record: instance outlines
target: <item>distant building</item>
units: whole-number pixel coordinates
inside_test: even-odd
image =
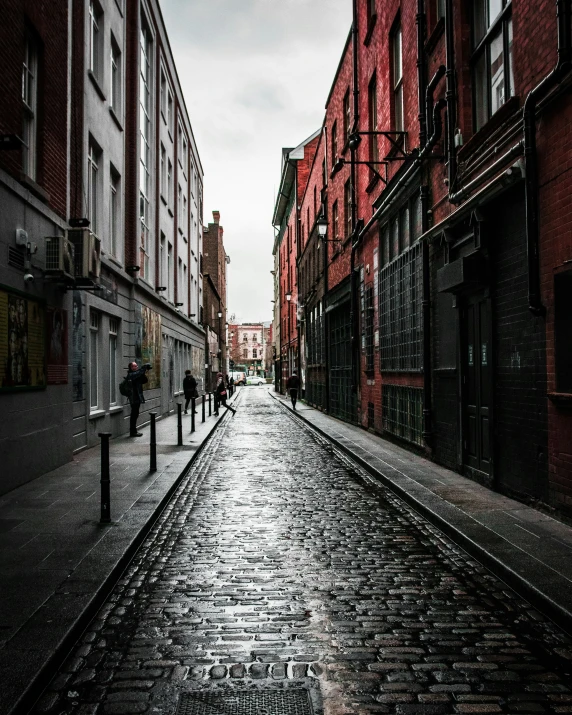
[[[207,384],[207,389],[212,390],[216,383],[216,376],[219,371],[224,374],[228,374],[228,364],[226,336],[227,305],[226,301],[227,289],[226,267],[230,262],[230,258],[225,252],[223,237],[224,231],[220,223],[220,215],[219,211],[213,211],[213,222],[203,228],[203,274],[204,308],[202,319],[206,332],[205,357],[205,377]]]
[[[253,323],[233,324],[229,325],[230,347],[230,359],[234,362],[235,367],[244,366],[249,374],[268,377],[273,375],[274,360],[273,349],[273,327],[271,322],[264,323]]]

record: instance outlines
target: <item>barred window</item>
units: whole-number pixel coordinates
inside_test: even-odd
[[[422,428],[422,389],[400,385],[384,384],[382,392],[382,424],[383,430],[409,442],[419,445],[423,445]]]
[[[422,254],[421,245],[418,239],[421,232],[419,217],[419,199],[417,195],[395,216],[381,229],[381,267],[379,273],[379,317],[381,369],[385,371],[420,371],[422,367]]]
[[[366,372],[374,372],[374,304],[373,297],[374,293],[373,286],[371,283],[365,287],[364,296],[365,318],[364,322],[365,334],[364,333],[365,343]]]

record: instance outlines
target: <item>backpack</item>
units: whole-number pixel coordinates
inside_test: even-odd
[[[125,377],[119,385],[119,390],[120,394],[126,397],[131,398],[133,391],[133,386],[132,381]]]

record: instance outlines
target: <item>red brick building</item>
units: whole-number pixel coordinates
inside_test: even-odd
[[[213,211],[213,222],[209,222],[203,229],[203,290],[204,304],[201,318],[201,322],[206,331],[205,344],[205,366],[206,388],[212,390],[216,384],[216,376],[219,371],[226,375],[228,371],[227,338],[226,322],[227,318],[227,290],[226,267],[231,261],[224,248],[224,231],[220,221],[220,211]]]
[[[570,300],[572,296],[569,148],[570,102],[570,0],[538,6],[516,0],[430,3],[419,0],[358,0],[353,24],[327,101],[325,118],[299,211],[298,297],[306,399],[330,413],[423,451],[435,460],[489,486],[524,499],[548,503],[572,514],[572,353]],[[290,263],[280,263],[280,286],[286,283]]]

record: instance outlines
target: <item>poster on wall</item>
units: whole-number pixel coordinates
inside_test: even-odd
[[[73,298],[72,333],[72,392],[74,401],[82,401],[84,398],[84,383],[83,379],[84,371],[84,341],[82,300],[80,291],[73,291]]]
[[[68,383],[68,334],[67,311],[52,307],[48,307],[46,311],[46,330],[47,357],[46,376],[48,385],[62,385]]]
[[[46,387],[45,364],[45,308],[43,304],[26,296],[0,288],[0,348],[1,390],[41,389]]]
[[[139,364],[151,363],[152,369],[147,373],[148,381],[143,389],[152,389],[160,387],[161,381],[161,315],[155,311],[146,306],[139,305],[136,311],[135,330],[135,358]]]

